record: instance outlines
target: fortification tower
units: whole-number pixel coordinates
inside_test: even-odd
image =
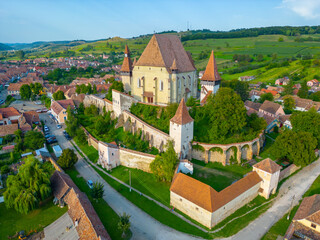
[[[130,56],[130,52],[128,47],[126,44],[125,48],[124,57],[123,63],[121,67],[120,73],[125,92],[129,93],[131,91],[131,87],[132,69],[132,64]]]
[[[174,141],[174,146],[175,150],[178,154],[180,159],[185,158],[186,158],[189,151],[190,143],[192,141],[193,137],[194,120],[191,117],[188,112],[185,102],[183,97],[182,99],[177,110],[175,115],[170,121],[170,136]]]
[[[201,79],[201,89],[200,102],[204,99],[207,94],[215,94],[218,90],[220,86],[221,82],[221,78],[218,72],[216,61],[215,59],[213,49],[206,68],[206,69]]]

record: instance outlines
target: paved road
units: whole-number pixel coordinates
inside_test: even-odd
[[[261,239],[261,238],[271,227],[274,224],[288,212],[291,207],[292,200],[294,196],[293,206],[297,205],[302,196],[309,188],[313,182],[317,177],[320,173],[320,160],[317,161],[306,167],[299,172],[295,175],[290,178],[281,186],[278,197],[274,202],[272,206],[263,214],[245,228],[233,236],[227,239],[232,239],[236,240],[240,239],[253,240]]]
[[[75,166],[77,170],[83,178],[87,180],[98,181],[104,183],[104,188],[105,194],[104,199],[109,205],[113,210],[119,214],[125,212],[131,216],[131,230],[133,234],[132,239],[142,240],[146,239],[169,240],[176,240],[199,239],[183,233],[179,232],[164,225],[159,222],[141,210],[129,201],[116,191],[106,182],[101,177],[89,164],[78,155],[79,160]],[[65,139],[62,133],[63,129],[57,129],[56,124],[52,122],[47,113],[39,115],[42,120],[46,120],[47,124],[50,128],[51,133],[55,135],[62,149],[69,148],[74,149],[71,143]]]
[[[237,239],[256,240],[261,238],[271,227],[275,223],[289,211],[293,197],[294,196],[293,206],[297,204],[303,195],[320,173],[320,159],[312,164],[303,169],[284,183],[280,189],[278,197],[267,211],[251,223],[245,228],[235,235],[226,239],[239,240]],[[141,210],[108,185],[83,159],[80,159],[76,165],[75,165],[78,171],[86,180],[90,179],[94,181],[99,181],[104,183],[105,187],[105,200],[110,206],[115,211],[119,214],[125,212],[131,216],[133,239],[198,239],[191,236],[174,230],[160,223]],[[70,142],[66,141],[62,133],[62,129],[56,129],[56,124],[50,125],[51,119],[49,119],[48,114],[41,114],[41,119],[48,119],[47,121],[62,148],[73,148]]]

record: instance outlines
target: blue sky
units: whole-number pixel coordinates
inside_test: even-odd
[[[298,26],[305,25],[320,25],[320,0],[183,0],[166,0],[158,1],[134,0],[130,1],[124,0],[113,1],[105,0],[0,0],[0,42],[4,43],[83,39],[88,40],[100,39],[117,36],[124,37],[131,37],[144,34],[168,30],[186,30],[188,21],[192,29],[230,30],[230,29],[282,25]]]

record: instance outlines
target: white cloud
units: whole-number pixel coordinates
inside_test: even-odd
[[[319,15],[320,9],[320,0],[282,0],[283,7],[286,8],[287,8],[294,12],[300,16],[305,18],[308,19],[313,19],[320,18],[320,13]]]

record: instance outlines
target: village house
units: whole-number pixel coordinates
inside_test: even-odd
[[[273,95],[274,99],[276,99],[280,98],[281,95],[280,95],[278,91],[274,90],[264,89],[265,88],[261,89],[261,92],[264,93],[271,93]]]
[[[254,101],[258,101],[260,98],[260,97],[263,93],[261,91],[253,89],[253,91],[252,89],[249,93],[249,96],[250,100],[254,102]]]
[[[18,122],[18,120],[21,115],[21,114],[18,110],[13,107],[8,107],[6,108],[0,108],[0,125],[4,125],[17,124]]]
[[[291,224],[290,224],[284,237],[284,239],[288,240],[293,239],[320,239],[320,194],[316,194],[309,197],[305,197],[302,201],[293,219]]]
[[[259,109],[259,113],[260,113],[274,117],[277,117],[281,115],[285,115],[284,111],[281,105],[277,103],[272,102],[267,100],[266,99]]]
[[[65,123],[65,120],[67,120],[67,109],[69,105],[71,109],[75,109],[75,107],[74,103],[72,99],[67,99],[65,100],[52,101],[51,108],[51,112],[52,114],[55,118],[58,123]]]
[[[295,110],[300,111],[307,111],[311,109],[311,108],[315,108],[316,110],[316,111],[320,112],[320,102],[316,102],[309,99],[303,99],[297,96],[292,96],[292,97],[295,101]]]
[[[315,79],[308,81],[307,84],[308,87],[318,87],[319,85],[319,81],[316,79]]]
[[[24,83],[11,83],[8,87],[7,89],[8,95],[16,96],[20,96],[20,89],[23,84],[26,84]]]
[[[281,124],[280,128],[281,127],[283,126],[286,127],[288,129],[292,129],[292,125],[290,120],[291,114],[287,115],[283,115],[279,116],[279,120]]]
[[[218,90],[220,86],[221,82],[221,78],[218,72],[216,61],[214,56],[214,52],[212,51],[205,71],[202,77],[200,82],[201,86],[200,101],[203,105],[205,103],[204,99],[207,99],[210,94],[215,94]]]
[[[275,81],[275,85],[287,85],[290,81],[291,80],[287,77],[283,77],[285,78],[280,78]]]
[[[249,173],[241,179],[219,192],[215,190],[210,186],[180,172],[175,173],[170,189],[170,205],[178,209],[203,225],[209,228],[213,227],[237,210],[254,199],[256,197],[260,195],[267,198],[274,193],[277,187],[280,173],[280,167],[270,159],[265,159],[258,164],[254,165],[253,171]]]
[[[38,125],[40,122],[39,113],[38,113],[35,111],[28,111],[23,113],[22,113],[19,119],[19,128],[24,132],[32,130],[32,126],[34,125]]]
[[[185,51],[178,36],[162,34],[154,34],[139,59],[134,65],[131,61],[130,54],[128,47],[126,45],[125,53],[125,57],[120,71],[121,77],[124,87],[126,93],[130,93],[137,100],[142,102],[163,105],[180,102],[183,97],[186,101],[191,96],[196,97],[197,91],[197,79],[196,70],[190,54]]]

